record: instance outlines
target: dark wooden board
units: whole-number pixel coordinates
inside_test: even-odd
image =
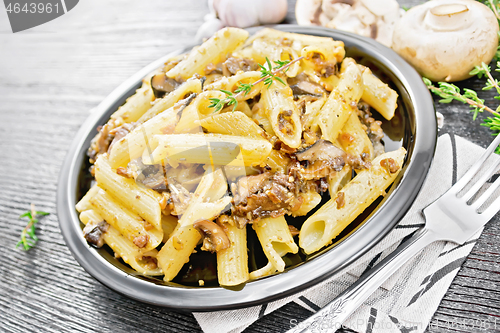
[[[133,301],[104,287],[85,272],[72,257],[61,236],[56,215],[55,198],[59,169],[73,136],[94,107],[121,82],[150,62],[169,52],[192,43],[193,37],[208,11],[207,2],[200,0],[168,1],[84,0],[66,15],[44,25],[16,34],[11,33],[5,11],[0,11],[0,332],[196,332],[201,330],[191,314],[178,312]],[[428,332],[481,332],[480,323],[490,324],[488,331],[500,331],[500,223],[497,217],[488,226],[462,267],[435,314]],[[436,109],[446,117],[443,131],[455,133],[483,146],[490,141],[490,132],[479,124],[484,115],[474,122],[466,106],[453,103],[449,105],[436,104]],[[292,303],[254,323],[247,332],[280,332],[289,328],[291,319],[304,320],[310,313]],[[41,241],[28,253],[14,248],[26,222],[17,217],[28,209],[32,202],[38,209],[52,213],[39,222],[37,234]],[[444,324],[464,320],[476,320],[475,326],[447,328]],[[483,81],[471,78],[460,85],[480,90]],[[497,105],[492,92],[481,92],[482,96],[491,107]],[[294,23],[294,1],[290,1],[287,23]],[[413,5],[421,1],[401,1],[405,5]]]

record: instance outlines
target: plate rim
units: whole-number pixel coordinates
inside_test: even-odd
[[[201,312],[234,309],[258,305],[286,297],[317,284],[345,268],[368,251],[392,230],[409,209],[424,183],[433,158],[437,140],[437,125],[432,97],[416,71],[392,50],[370,39],[350,33],[321,27],[286,25],[269,26],[283,31],[328,36],[338,39],[359,42],[377,53],[382,54],[387,68],[398,77],[404,87],[412,87],[408,92],[415,108],[422,113],[415,112],[416,135],[413,139],[413,153],[398,186],[373,215],[359,228],[346,239],[331,249],[304,264],[274,276],[248,282],[242,290],[236,291],[220,287],[206,288],[187,287],[173,284],[166,285],[153,283],[133,276],[112,265],[87,243],[81,235],[80,222],[74,208],[78,176],[88,145],[84,145],[96,131],[96,125],[102,123],[109,118],[109,114],[124,102],[131,90],[137,88],[143,77],[162,65],[168,57],[190,50],[192,46],[177,50],[152,62],[121,84],[99,104],[80,128],[71,144],[62,166],[58,180],[57,197],[57,210],[60,228],[67,246],[75,259],[88,273],[104,285],[118,293],[139,301],[151,304],[180,310]],[[362,248],[354,252],[345,246],[364,239]],[[398,194],[407,198],[395,206],[394,202]],[[417,129],[424,124],[430,129],[423,133]],[[264,27],[246,29],[253,33]],[[297,275],[306,276],[306,280],[297,279]],[[370,232],[376,232],[375,236],[367,237]],[[406,189],[411,189],[410,193],[400,193]],[[326,268],[323,262],[329,262],[330,268]],[[415,170],[417,176],[408,173]],[[391,221],[379,222],[386,220],[387,214]],[[379,215],[382,210],[385,216]]]

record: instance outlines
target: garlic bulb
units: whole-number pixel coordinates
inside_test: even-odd
[[[209,14],[205,17],[205,20],[198,30],[196,35],[195,38],[196,41],[201,42],[205,39],[210,37],[216,32],[224,27],[224,25],[221,20],[217,19],[216,17]]]
[[[230,26],[242,28],[263,24],[269,24],[278,23],[286,17],[287,11],[287,0],[274,0],[270,1],[266,0],[254,0],[250,1],[246,0],[213,0],[213,7],[218,17],[226,26]]]

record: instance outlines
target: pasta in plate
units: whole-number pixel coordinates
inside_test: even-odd
[[[218,285],[239,286],[252,279],[283,272],[289,264],[282,258],[289,253],[314,253],[327,246],[392,184],[403,167],[406,152],[403,148],[387,153],[380,150],[383,134],[379,122],[373,119],[370,108],[375,108],[385,119],[391,119],[397,107],[397,93],[365,67],[346,57],[342,42],[323,37],[309,36],[264,29],[249,38],[245,30],[227,27],[183,57],[175,57],[145,79],[140,89],[121,106],[93,139],[88,154],[95,183],[77,204],[87,241],[96,246],[107,244],[117,256],[142,275],[163,276],[164,281],[174,281],[191,269],[190,263],[196,255],[204,251],[216,253]],[[259,245],[257,251],[267,258],[263,265],[251,265],[255,239]],[[306,217],[302,225],[294,225],[289,221],[298,216]],[[202,287],[207,281],[202,274],[195,282]]]

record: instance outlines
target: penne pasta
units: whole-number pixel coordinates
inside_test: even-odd
[[[284,217],[282,216],[277,218],[264,218],[257,222],[253,223],[252,227],[255,230],[261,244],[264,252],[269,261],[277,272],[283,272],[285,267],[285,263],[281,257],[288,253],[298,253],[298,247],[295,243],[291,234],[287,223]]]
[[[215,35],[209,39],[200,46],[192,51],[187,58],[168,71],[166,75],[171,78],[175,78],[179,77],[185,80],[193,76],[194,74],[205,75],[205,70],[208,64],[211,63],[216,64],[225,58],[227,54],[234,50],[248,38],[248,34],[245,30],[233,28],[224,28],[215,33]]]
[[[161,222],[161,224],[163,232],[163,242],[166,243],[170,237],[177,226],[178,222],[178,218],[169,214],[170,215],[162,215]]]
[[[190,79],[185,82],[178,88],[173,91],[162,98],[156,101],[153,106],[138,119],[138,123],[143,123],[164,111],[174,106],[174,104],[185,98],[191,94],[196,94],[201,92],[202,82],[198,79]]]
[[[247,116],[241,112],[236,111],[227,113],[217,114],[206,118],[200,121],[201,126],[210,133],[215,133],[229,135],[234,135],[259,139],[265,138],[265,131],[254,122]]]
[[[161,195],[156,191],[142,187],[136,184],[135,180],[126,178],[115,173],[112,169],[105,155],[101,155],[95,163],[95,176],[100,188],[104,189],[120,202],[125,207],[133,211],[149,223],[157,230],[161,230],[161,209],[160,207]]]
[[[150,85],[147,83],[143,83],[143,85],[137,90],[135,94],[128,98],[124,104],[117,111],[111,115],[111,119],[122,118],[125,123],[129,123],[137,121],[141,116],[149,110],[154,99],[154,95]]]
[[[271,152],[272,146],[267,140],[263,139],[246,138],[238,136],[214,134],[201,135],[199,134],[175,134],[169,135],[157,136],[158,146],[151,154],[152,161],[143,159],[144,164],[159,163],[165,160],[174,167],[181,163],[192,163],[214,165],[242,165],[249,166],[258,165],[264,162]]]
[[[308,191],[310,192],[302,193],[301,196],[303,198],[303,202],[298,210],[292,212],[292,216],[304,216],[306,215],[312,210],[321,202],[322,198],[320,194],[318,192],[314,191]]]
[[[145,250],[151,250],[157,247],[163,239],[163,231],[148,226],[143,219],[118,203],[115,199],[104,190],[100,189],[96,195],[90,200],[94,210],[109,224],[115,228],[127,239]]]
[[[186,107],[182,113],[181,117],[175,128],[175,133],[186,133],[193,132],[197,133],[201,132],[199,121],[214,114],[214,113],[218,113],[221,111],[214,111],[214,109],[209,107],[212,103],[211,99],[215,98],[220,99],[224,99],[227,95],[220,91],[210,91],[206,91],[198,95],[195,99],[190,105]]]
[[[104,233],[103,238],[105,242],[114,252],[116,258],[120,258],[140,274],[151,276],[156,276],[163,275],[163,273],[156,263],[156,256],[158,252],[156,249],[151,250],[147,252],[137,246],[129,240],[123,237],[113,226],[109,226],[107,231]],[[90,209],[82,212],[79,217],[83,224],[96,224],[105,220],[94,210]]]
[[[189,259],[189,257],[201,239],[201,234],[192,225],[184,226],[178,225],[171,236],[158,253],[157,257],[158,263],[164,274],[164,281],[170,281],[175,278],[182,267]]]
[[[388,188],[404,165],[405,149],[384,153],[383,134],[380,118],[372,117],[369,105],[387,119],[391,118],[397,105],[397,93],[379,79],[366,67],[345,56],[344,43],[330,38],[290,33],[264,28],[248,39],[248,32],[235,28],[225,28],[186,54],[172,57],[161,67],[146,76],[141,87],[111,117],[99,130],[89,147],[88,154],[95,183],[75,206],[85,224],[84,235],[89,243],[99,246],[105,243],[127,264],[140,274],[154,276],[163,275],[163,280],[190,284],[194,281],[203,286],[213,278],[196,276],[199,267],[191,254],[200,251],[216,252],[218,283],[222,286],[239,286],[250,280],[282,272],[302,258],[296,254],[300,246],[306,254],[312,254],[336,240],[343,230]],[[265,266],[249,273],[248,225],[253,227],[268,261]],[[327,190],[331,198],[325,205],[323,199]],[[289,227],[286,219],[287,215],[294,219]],[[299,232],[299,245],[292,237]]]
[[[291,88],[280,83],[277,83],[268,88],[262,90],[262,95],[261,100],[264,106],[267,111],[267,115],[271,124],[273,131],[280,140],[288,146],[292,148],[297,148],[301,145],[302,125],[300,119],[299,111],[293,100],[293,94]]]
[[[353,63],[349,63],[344,66],[345,60],[342,66],[344,70],[337,85],[330,94],[328,99],[321,109],[317,123],[321,130],[323,138],[334,143],[344,125],[353,111],[363,92],[363,86],[362,75],[357,66]]]
[[[217,268],[219,284],[223,286],[234,286],[239,285],[249,280],[247,244],[247,237],[246,228],[239,228],[235,225],[232,225],[224,222],[223,227],[229,239],[231,246],[228,248],[217,252]]]
[[[221,197],[227,190],[227,185],[221,169],[212,170],[208,168],[196,190],[185,212],[180,219],[178,224],[171,236],[159,252],[157,257],[159,265],[165,274],[164,281],[170,281],[175,277],[182,267],[187,261],[201,238],[200,232],[193,227],[193,223],[201,219],[214,220],[229,203],[231,200],[230,196]],[[224,192],[220,189],[225,187]]]
[[[270,121],[262,104],[263,103],[256,103],[253,110],[254,113],[252,117],[253,121],[260,127],[263,128],[268,136],[275,136],[275,133],[273,129]]]
[[[274,172],[280,172],[285,173],[286,169],[290,162],[290,158],[289,158],[284,154],[276,150],[272,150],[266,160],[266,165]]]
[[[110,151],[109,158],[110,164],[113,169],[117,169],[119,167],[125,167],[132,160],[141,156],[145,150],[150,149],[151,141],[154,135],[170,133],[173,133],[178,120],[177,110],[173,107],[172,107],[145,122],[137,127],[131,132],[112,146]]]
[[[317,45],[332,49],[336,59],[340,63],[345,55],[344,43],[341,41],[335,41],[330,38],[292,33],[284,32],[268,28],[264,28],[258,32],[244,43],[242,50],[248,49],[251,45],[260,40],[278,40],[283,39],[291,42],[292,48],[296,50],[302,50],[303,47],[311,45]]]
[[[249,276],[251,280],[253,280],[270,275],[277,273],[277,271],[276,269],[271,262],[268,262],[265,266],[261,268],[254,271],[250,272]]]
[[[190,225],[196,221],[201,219],[212,220],[219,216],[222,211],[231,203],[231,197],[226,196],[227,190],[227,182],[222,170],[218,168],[214,170],[209,166],[197,187],[185,212],[179,220],[179,224],[183,226]]]
[[[327,177],[327,181],[329,186],[329,193],[331,198],[335,198],[338,191],[339,191],[351,180],[352,176],[352,169],[349,165],[345,165],[341,171],[332,173]]]
[[[349,224],[381,195],[385,193],[386,188],[394,181],[401,169],[406,152],[404,148],[399,149],[379,156],[372,162],[372,168],[360,171],[351,181],[338,192],[336,197],[331,199],[310,217],[304,223],[300,231],[299,238],[300,247],[308,254],[317,251],[331,243],[334,238]],[[393,164],[399,169],[391,170],[384,164]]]
[[[338,137],[338,141],[346,152],[354,156],[362,158],[363,160],[370,161],[374,156],[374,150],[373,145],[367,134],[365,129],[358,117],[357,112],[352,112],[341,131],[340,135]]]
[[[397,107],[398,94],[385,83],[383,82],[373,74],[369,68],[362,66],[363,74],[363,83],[364,81],[363,93],[361,99],[367,103],[381,114],[386,120],[391,120]]]
[[[99,187],[95,183],[76,205],[75,207],[77,211],[81,213],[82,212],[86,210],[92,209],[92,206],[90,202],[90,199],[95,196],[95,194],[99,191]]]

